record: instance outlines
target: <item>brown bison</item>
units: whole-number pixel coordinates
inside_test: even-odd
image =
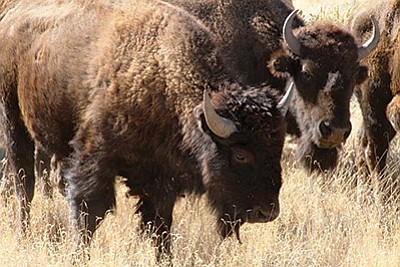
[[[219,233],[223,238],[235,233],[239,238],[239,227],[244,223],[262,223],[274,220],[279,214],[279,193],[282,182],[280,161],[286,128],[284,120],[290,95],[285,95],[278,104],[279,95],[269,86],[248,87],[234,82],[225,67],[221,51],[209,30],[184,11],[157,0],[111,1],[85,1],[81,0],[45,1],[22,0],[5,14],[0,22],[0,94],[1,120],[10,163],[15,176],[21,209],[21,218],[25,222],[33,194],[33,150],[36,143],[63,165],[61,169],[68,184],[68,198],[81,242],[87,245],[101,218],[116,205],[114,184],[116,175],[124,176],[131,195],[140,197],[136,211],[142,215],[142,226],[151,225],[157,236],[158,255],[170,251],[169,231],[171,226],[174,203],[179,196],[186,193],[206,194],[218,218]]]
[[[47,197],[51,197],[53,189],[50,179],[50,164],[51,160],[49,156],[39,147],[35,147],[35,174],[36,178],[40,180],[40,186],[42,194]],[[11,186],[12,181],[8,174],[9,174],[7,166],[7,159],[5,149],[2,144],[0,150],[0,159],[2,159],[0,178],[0,195],[8,195],[9,192],[5,191],[11,191]],[[0,4],[0,21],[2,17],[1,13],[4,15],[7,13],[3,11],[13,8],[18,1],[16,0],[3,0]],[[61,181],[57,181],[60,187],[61,191],[63,191],[62,188],[63,184]],[[54,172],[55,178],[58,172]],[[0,142],[2,143],[1,139]]]
[[[367,64],[370,70],[370,76],[367,82],[356,88],[356,93],[362,113],[363,119],[363,123],[359,133],[361,142],[360,161],[360,166],[366,166],[369,172],[381,173],[385,169],[387,153],[390,142],[398,131],[400,131],[400,0],[391,0],[365,5],[354,13],[349,22],[351,30],[359,41],[361,42],[368,38],[373,27],[369,21],[371,15],[375,16],[379,22],[379,26],[381,30],[381,40],[376,50],[363,60],[363,63]]]
[[[218,41],[226,54],[230,70],[241,82],[254,85],[264,82],[283,91],[288,75],[293,77],[297,89],[291,104],[288,120],[288,132],[299,137],[298,155],[301,163],[307,170],[327,170],[336,167],[339,149],[350,133],[351,129],[349,104],[355,85],[363,82],[367,75],[367,68],[359,65],[359,60],[370,52],[376,44],[380,36],[376,35],[361,47],[358,47],[352,35],[340,27],[328,22],[317,22],[307,26],[293,10],[292,1],[278,0],[168,0],[169,2],[182,7],[202,20],[216,35]]]

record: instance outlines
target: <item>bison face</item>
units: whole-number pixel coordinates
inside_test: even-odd
[[[208,197],[218,216],[220,232],[223,238],[233,233],[238,234],[239,226],[245,222],[254,223],[264,223],[274,220],[279,214],[279,202],[278,197],[282,182],[280,161],[285,133],[285,125],[281,105],[275,102],[276,97],[270,90],[249,88],[245,90],[241,89],[237,91],[231,89],[229,95],[221,91],[213,97],[214,103],[203,104],[203,111],[198,115],[202,129],[212,142],[213,151],[204,151],[202,165],[203,182],[207,192]],[[211,123],[210,114],[216,115],[225,129],[231,129],[231,133],[223,134],[227,131],[215,130],[215,124]],[[284,97],[282,101],[290,101],[290,97]],[[213,106],[219,107],[215,111]],[[212,111],[206,111],[211,107]]]
[[[301,58],[295,55],[280,55],[274,60],[275,71],[287,71],[292,77],[296,88],[294,98],[291,104],[290,110],[295,116],[303,138],[310,140],[313,144],[320,148],[327,149],[339,147],[345,141],[349,135],[351,130],[350,115],[350,101],[353,91],[355,85],[364,81],[367,75],[367,68],[363,66],[359,66],[357,60],[357,50],[355,46],[351,50],[354,54],[337,52],[329,47],[321,48],[327,52],[323,57],[316,54],[322,55],[323,51],[318,51],[314,48],[314,54],[311,52]]]
[[[319,23],[299,28],[293,32],[291,26],[296,10],[286,20],[283,31],[284,41],[284,51],[274,55],[270,64],[273,73],[290,75],[295,83],[296,92],[290,108],[296,118],[301,134],[301,142],[307,142],[300,145],[306,153],[299,156],[303,159],[313,157],[317,154],[322,155],[332,155],[322,162],[323,169],[329,169],[336,166],[336,151],[347,138],[351,132],[350,113],[350,101],[355,85],[363,82],[367,76],[367,67],[359,66],[359,60],[367,55],[377,44],[379,37],[379,32],[376,28],[370,40],[360,47],[358,47],[352,35],[334,25],[326,23]],[[372,23],[376,25],[374,18]],[[309,161],[305,162],[309,167]]]
[[[284,140],[285,128],[279,125],[283,125],[283,119],[272,123],[278,124],[276,129],[270,128],[267,135],[266,129],[260,130],[256,133],[244,132],[234,134],[226,139],[221,139],[215,136],[212,137],[216,146],[216,153],[209,156],[205,168],[204,182],[207,192],[207,196],[215,210],[219,219],[218,223],[221,235],[225,237],[234,232],[238,235],[239,226],[245,222],[254,223],[264,223],[276,219],[279,214],[279,193],[282,183],[280,159]]]
[[[347,73],[347,71],[333,68],[329,70],[322,68],[318,62],[310,60],[302,60],[300,70],[292,76],[297,88],[294,99],[292,108],[303,136],[306,136],[308,140],[319,148],[328,149],[339,147],[347,138],[351,132],[350,113],[350,101],[355,83],[355,78],[353,73]],[[362,72],[356,66],[357,74]]]

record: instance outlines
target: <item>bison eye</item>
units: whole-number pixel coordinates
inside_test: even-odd
[[[310,81],[312,78],[312,74],[308,71],[303,71],[301,72],[302,78],[304,81]]]
[[[239,162],[245,162],[246,160],[245,156],[239,153],[235,155],[236,160]]]
[[[233,147],[232,150],[232,154],[231,154],[233,162],[237,163],[238,164],[251,164],[253,161],[253,153],[248,150],[241,147]]]

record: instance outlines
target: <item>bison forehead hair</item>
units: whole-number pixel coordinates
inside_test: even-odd
[[[230,86],[229,90],[223,90],[222,94],[217,95],[214,102],[221,110],[221,114],[224,116],[231,117],[235,122],[240,122],[239,129],[241,131],[251,130],[252,131],[259,129],[267,128],[271,130],[275,125],[270,124],[273,121],[281,121],[281,112],[277,109],[276,104],[278,93],[268,87],[247,87],[244,91],[242,86],[236,85]]]
[[[305,57],[319,62],[323,62],[324,66],[329,66],[333,69],[346,66],[346,64],[351,63],[354,65],[357,61],[357,45],[352,35],[335,25],[327,22],[307,26],[299,29],[297,36],[302,45],[302,49],[301,54]],[[346,69],[351,69],[353,68],[347,67]]]

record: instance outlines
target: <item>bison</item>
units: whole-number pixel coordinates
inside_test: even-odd
[[[369,17],[372,15],[378,19],[382,38],[378,46],[373,53],[372,53],[362,61],[369,67],[370,73],[369,79],[363,84],[357,87],[355,92],[357,97],[362,114],[363,121],[359,132],[360,138],[360,149],[358,157],[360,167],[366,167],[367,172],[371,173],[381,174],[386,165],[386,160],[390,142],[394,137],[396,133],[400,131],[400,16],[400,0],[392,0],[366,5],[356,10],[349,21],[349,25],[351,30],[359,42],[361,42],[368,38],[373,27],[369,22]]]
[[[157,255],[170,254],[170,231],[174,204],[178,197],[185,193],[206,194],[218,220],[219,233],[223,238],[235,234],[239,239],[239,228],[244,223],[264,223],[274,220],[279,214],[279,193],[282,182],[280,162],[286,128],[285,117],[292,90],[283,97],[270,86],[248,86],[235,82],[225,65],[223,56],[213,34],[196,19],[183,10],[158,0],[104,1],[62,0],[58,1],[22,0],[4,14],[0,23],[0,119],[4,129],[4,137],[12,170],[15,174],[22,221],[26,222],[33,193],[33,151],[36,144],[55,157],[68,184],[68,199],[74,224],[78,232],[78,243],[88,245],[95,229],[108,210],[112,210],[116,204],[114,183],[117,175],[124,176],[131,195],[138,197],[137,211],[142,217],[142,227],[150,225],[156,236]]]
[[[351,131],[349,102],[355,85],[363,82],[367,75],[367,68],[359,64],[360,59],[373,50],[379,38],[377,33],[366,43],[358,47],[352,35],[346,30],[329,22],[316,22],[307,26],[294,10],[291,1],[281,0],[167,0],[184,8],[204,22],[216,35],[227,56],[228,64],[233,75],[245,83],[255,85],[265,82],[283,92],[288,76],[294,77],[296,91],[287,117],[289,133],[299,137],[299,144],[297,152],[301,165],[310,171],[319,170],[323,171],[333,169],[337,164],[339,150]]]
[[[40,181],[40,188],[43,196],[48,197],[52,196],[53,187],[50,178],[50,169],[51,160],[49,156],[40,147],[36,147],[34,152],[35,160],[35,174],[36,178]],[[5,149],[1,143],[0,150],[1,165],[0,178],[0,195],[8,197],[8,194],[12,191],[11,186],[12,181],[9,176],[7,165],[7,159]],[[0,21],[2,17],[1,14],[5,15],[7,10],[14,7],[18,0],[5,0],[0,3]],[[57,173],[58,172],[54,171],[54,178],[58,178],[59,181],[56,181],[60,188],[60,191],[63,192],[63,184],[60,178],[62,177],[57,177]],[[56,165],[55,161],[53,164]]]

